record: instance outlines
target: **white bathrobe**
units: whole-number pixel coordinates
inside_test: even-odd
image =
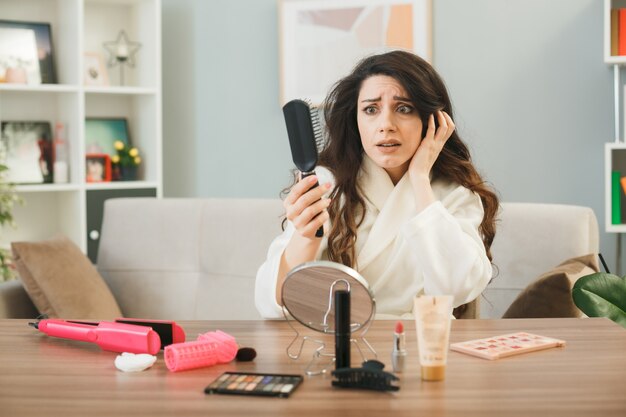
[[[366,207],[365,217],[357,232],[356,249],[357,259],[356,268],[368,283],[376,301],[377,317],[411,317],[414,296],[418,294],[442,295],[449,294],[454,296],[454,307],[475,299],[485,289],[492,275],[492,269],[478,230],[484,212],[480,197],[466,188],[446,181],[434,180],[431,185],[437,200],[417,214],[413,191],[407,174],[394,186],[388,174],[365,155],[358,182],[363,193]],[[292,222],[288,222],[285,231],[274,240],[270,246],[266,260],[259,269],[256,276],[255,301],[259,313],[266,318],[282,317],[281,309],[276,300],[277,276],[281,257],[295,230]],[[333,182],[332,176],[328,170],[318,167],[316,171],[321,183]],[[327,260],[327,236],[322,239],[317,258]]]

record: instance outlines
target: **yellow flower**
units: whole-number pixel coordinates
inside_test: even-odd
[[[119,151],[120,150],[124,149],[124,145],[125,146],[123,142],[118,140],[119,141],[115,141],[114,144],[115,149]]]
[[[138,165],[141,163],[141,158],[138,156],[137,155],[134,159],[135,164]]]
[[[120,159],[121,158],[117,155],[113,155],[111,158],[111,162],[115,164],[119,163]]]
[[[137,157],[139,153],[137,149],[138,148],[132,148],[131,150],[130,148],[129,155],[132,157]]]

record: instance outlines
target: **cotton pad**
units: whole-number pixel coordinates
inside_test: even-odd
[[[144,370],[152,366],[156,362],[157,357],[152,355],[146,354],[136,354],[124,352],[116,357],[115,361],[115,365],[117,369],[125,372],[139,372]]]

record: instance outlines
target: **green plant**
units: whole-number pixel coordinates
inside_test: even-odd
[[[14,189],[14,185],[6,180],[8,168],[4,163],[4,154],[3,149],[0,149],[0,229],[6,226],[16,227],[13,217],[13,208],[15,204],[21,202]],[[0,247],[0,281],[4,281],[9,280],[15,277],[10,251],[4,248]]]
[[[599,272],[582,277],[576,281],[572,291],[573,300],[577,307],[589,317],[606,317],[626,328],[626,277],[621,277],[608,273]]]
[[[113,164],[116,164],[123,167],[131,167],[138,166],[141,162],[141,158],[138,149],[134,147],[130,148],[125,144],[121,141],[115,141],[114,146],[117,152],[117,155],[114,155],[111,160]]]
[[[137,179],[138,167],[142,161],[138,149],[134,147],[130,147],[121,141],[117,140],[114,144],[117,154],[112,156],[111,160],[112,164],[113,174],[112,173],[113,180],[131,181]]]

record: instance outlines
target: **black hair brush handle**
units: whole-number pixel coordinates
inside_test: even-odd
[[[318,156],[317,147],[323,141],[321,128],[319,122],[317,109],[309,105],[306,101],[296,99],[290,101],[283,106],[283,112],[287,129],[293,162],[301,173],[301,179],[314,174]],[[320,226],[315,235],[317,237],[323,237],[323,226]],[[319,186],[318,181],[311,188]]]
[[[324,236],[324,231],[323,226],[320,226],[316,232],[314,236],[320,238]],[[315,171],[309,171],[311,172],[301,173],[301,180],[311,175],[315,175]],[[315,188],[319,186],[319,182],[317,180],[315,183],[309,190]]]

